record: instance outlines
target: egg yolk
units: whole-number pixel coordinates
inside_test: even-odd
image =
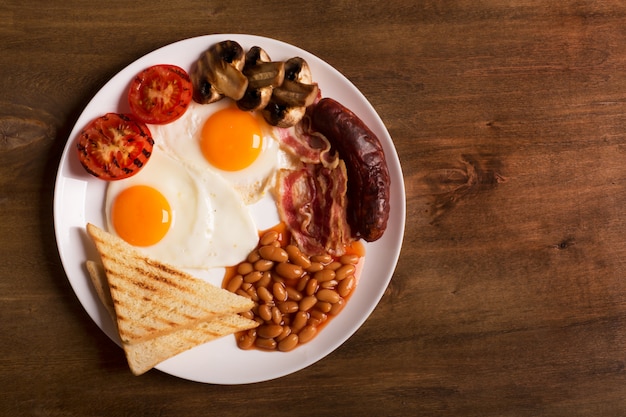
[[[257,119],[250,113],[234,108],[226,108],[216,112],[208,118],[203,127],[201,137],[201,147],[204,157],[216,168],[227,171],[237,171],[248,167],[259,156],[263,144],[261,127]]]
[[[111,214],[112,224],[116,232],[122,239],[135,246],[150,246],[160,241],[166,235],[171,223],[171,209],[167,200],[157,189],[143,185],[136,185],[123,190],[112,203]]]

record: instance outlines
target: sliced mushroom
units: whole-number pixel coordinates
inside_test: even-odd
[[[242,98],[246,90],[248,82],[247,77],[242,73],[245,63],[245,54],[243,49],[236,41],[223,41],[211,46],[205,54],[206,59],[210,70],[208,75],[208,79],[218,92],[234,100],[238,100]]]
[[[314,103],[319,94],[318,84],[312,83],[312,75],[309,67],[306,61],[298,56],[285,61],[285,70],[284,81],[280,86],[273,89],[272,97],[263,114],[268,123],[280,127],[287,127],[292,126],[300,121],[304,115],[307,107]]]
[[[306,107],[289,107],[278,104],[272,101],[265,107],[261,111],[264,118],[270,125],[285,128],[293,126],[299,122],[304,116],[306,111]]]
[[[284,80],[281,86],[274,90],[272,100],[279,104],[289,107],[307,107],[314,103],[319,91],[317,84],[306,84],[290,80]]]
[[[295,81],[306,84],[312,84],[312,74],[309,67],[307,62],[303,58],[299,57],[294,57],[289,59],[285,63],[285,79],[288,80]]]
[[[258,46],[254,46],[249,49],[245,56],[245,64],[244,68],[248,67],[264,62],[270,62],[271,58],[270,57],[265,50]]]
[[[261,89],[247,89],[242,98],[236,102],[239,109],[245,111],[253,111],[257,110],[262,109],[267,106],[272,96],[272,90],[268,88],[263,88]]]
[[[278,61],[276,62],[267,62],[259,63],[244,69],[244,74],[248,79],[248,88],[255,89],[269,87],[276,87],[282,85],[284,78],[284,62]]]
[[[193,69],[190,73],[190,77],[193,85],[193,100],[201,104],[207,104],[215,102],[223,98],[225,96],[218,91],[209,79],[210,68],[208,67],[208,63],[206,59],[206,53],[204,53],[197,61]]]
[[[241,73],[245,63],[245,55],[242,47],[236,41],[224,41],[213,45],[201,55],[190,75],[194,88],[193,98],[197,102],[203,104],[211,103],[219,100],[225,96],[238,99],[243,95],[247,86],[247,78]]]
[[[261,47],[253,47],[246,54],[246,64],[243,71],[248,80],[248,86],[243,98],[237,101],[238,107],[243,110],[250,111],[261,109],[267,105],[272,95],[273,88],[283,83],[284,75],[284,62],[272,62],[268,54]]]

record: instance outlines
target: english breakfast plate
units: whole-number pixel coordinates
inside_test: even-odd
[[[75,294],[90,317],[119,346],[120,341],[114,324],[92,286],[85,265],[86,260],[98,260],[98,255],[85,230],[85,225],[89,222],[106,229],[106,221],[104,212],[106,183],[86,173],[76,155],[76,142],[81,129],[93,119],[109,112],[128,112],[127,93],[129,84],[136,74],[149,66],[159,64],[173,64],[189,70],[198,58],[210,45],[225,40],[235,40],[246,50],[253,46],[262,46],[274,60],[284,60],[298,55],[307,61],[324,97],[332,97],[357,114],[379,138],[383,146],[391,178],[389,223],[383,237],[373,243],[365,243],[365,261],[358,285],[346,306],[339,315],[331,320],[313,340],[289,352],[271,352],[239,349],[232,335],[201,345],[162,362],[155,368],[173,376],[199,382],[217,384],[242,384],[259,382],[281,377],[298,371],[324,358],[340,346],[360,328],[380,301],[393,275],[401,249],[405,224],[405,195],[403,177],[399,160],[392,140],[382,120],[361,92],[344,76],[330,65],[314,55],[297,47],[274,39],[242,34],[215,34],[187,39],[160,48],[140,58],[115,75],[90,101],[76,122],[67,142],[58,168],[54,196],[54,216],[56,240],[64,269]],[[278,216],[272,196],[268,195],[250,207],[258,230],[269,228],[278,222]],[[189,272],[219,286],[222,280],[224,269],[217,268],[206,271],[193,270]]]

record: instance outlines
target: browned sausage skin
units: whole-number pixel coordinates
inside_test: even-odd
[[[359,117],[340,103],[330,98],[323,98],[313,107],[311,115],[312,128],[326,137],[346,164],[348,179],[348,204],[347,211],[348,221],[351,227],[353,236],[370,242],[379,239],[383,234],[386,228],[389,215],[390,178],[382,145],[377,137]]]

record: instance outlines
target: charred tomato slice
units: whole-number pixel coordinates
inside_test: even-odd
[[[163,124],[171,122],[180,117],[186,110],[192,98],[193,92],[192,82],[187,72],[178,66],[166,64],[162,64],[149,67],[138,74],[131,83],[128,98],[131,111],[136,118],[144,123],[155,124]]]
[[[129,115],[113,113],[109,113],[91,121],[81,132],[77,144],[78,157],[84,168],[91,174],[101,179],[111,181],[129,177],[137,173],[148,161],[152,153],[154,142],[147,126]]]

